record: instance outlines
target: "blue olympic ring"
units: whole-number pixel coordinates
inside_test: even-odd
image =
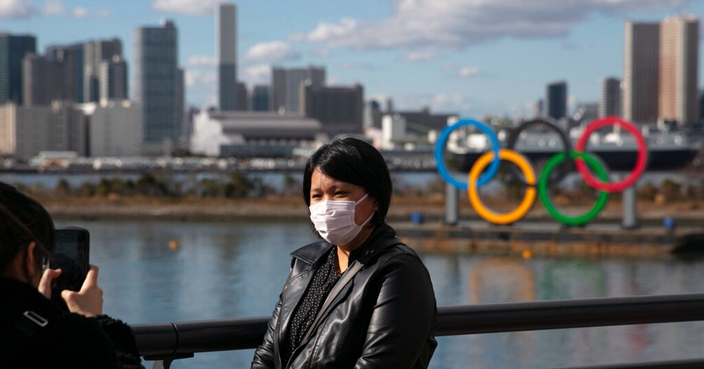
[[[476,187],[480,187],[486,184],[495,176],[498,171],[500,164],[499,152],[500,146],[497,135],[493,132],[491,128],[485,124],[475,120],[468,119],[464,119],[458,121],[452,125],[444,128],[441,133],[436,144],[435,151],[435,156],[437,171],[445,181],[459,189],[468,190],[468,183],[458,181],[450,175],[444,163],[443,152],[447,141],[451,132],[458,128],[465,126],[474,126],[488,136],[491,142],[494,155],[493,159],[486,172],[477,180]]]

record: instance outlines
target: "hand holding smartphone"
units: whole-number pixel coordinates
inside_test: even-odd
[[[56,245],[50,262],[48,267],[52,269],[61,269],[61,275],[52,282],[52,288],[51,299],[56,303],[67,311],[69,310],[66,303],[61,296],[61,292],[66,289],[79,292],[89,270],[89,232],[85,229],[77,227],[64,227],[56,230]]]

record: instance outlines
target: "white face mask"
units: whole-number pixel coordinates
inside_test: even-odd
[[[310,218],[319,234],[327,241],[335,245],[345,245],[352,241],[359,233],[362,229],[373,217],[374,213],[361,225],[358,225],[354,222],[356,205],[362,202],[369,194],[365,194],[362,198],[357,201],[334,201],[326,200],[309,207],[310,213]]]

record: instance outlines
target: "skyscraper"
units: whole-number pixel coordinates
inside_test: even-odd
[[[350,87],[329,87],[314,85],[309,81],[300,85],[301,107],[301,114],[308,118],[316,118],[322,125],[322,131],[332,137],[338,134],[349,133],[362,133],[364,117],[364,105],[363,88],[360,84],[356,84]]]
[[[140,27],[135,29],[134,36],[133,91],[131,95],[133,99],[141,104],[145,144],[165,144],[164,140],[169,140],[171,145],[175,145],[178,141],[180,133],[179,108],[178,93],[183,90],[179,85],[178,50],[178,34],[177,29],[172,21],[164,21],[159,27]]]
[[[23,106],[43,106],[50,105],[53,100],[71,100],[66,91],[66,87],[64,77],[64,63],[31,53],[25,56],[23,60],[22,76],[23,94]]]
[[[567,116],[567,83],[563,81],[555,82],[548,85],[546,90],[547,112],[546,110],[548,116],[554,119],[559,119]]]
[[[100,75],[101,63],[104,61],[112,61],[114,57],[122,58],[122,41],[116,38],[108,40],[95,40],[89,41],[84,44],[84,71],[83,88],[84,102],[94,102],[99,100],[101,87],[100,84]],[[107,83],[111,83],[107,80],[103,81]]]
[[[217,57],[218,65],[218,79],[219,107],[221,111],[231,111],[238,110],[238,104],[237,67],[236,63],[237,53],[236,12],[236,5],[229,3],[221,3],[217,6],[216,13]]]
[[[625,120],[641,123],[653,123],[657,121],[658,115],[659,56],[660,40],[660,25],[656,23],[635,23],[628,21],[625,26],[624,58],[623,105],[622,115]]]
[[[56,61],[62,63],[64,68],[63,74],[64,82],[64,88],[66,95],[65,99],[76,102],[84,102],[83,93],[84,63],[84,43],[63,46],[53,45],[48,45],[45,49],[45,57],[50,60]]]
[[[251,97],[251,110],[256,111],[269,111],[269,85],[255,85],[252,90]]]
[[[698,19],[693,17],[668,17],[660,25],[659,79],[659,104],[658,117],[669,120],[675,120],[682,124],[697,122],[699,113],[697,103],[698,77],[698,61],[699,23]]]
[[[235,110],[241,111],[245,111],[249,110],[249,102],[247,86],[244,82],[237,82],[237,109]]]
[[[36,53],[36,40],[35,36],[27,35],[13,35],[6,33],[0,33],[0,105],[10,101],[21,105],[23,101],[22,70],[22,61],[27,53]]]
[[[606,78],[602,80],[601,89],[601,98],[599,106],[599,111],[598,113],[599,117],[612,116],[621,116],[622,101],[621,94],[621,79],[610,77],[612,78]]]
[[[99,85],[99,100],[120,99],[128,99],[128,81],[127,76],[128,74],[126,62],[120,56],[114,55],[111,60],[105,60],[101,61],[98,77]]]
[[[286,69],[276,67],[272,68],[272,77],[270,101],[271,105],[271,110],[276,111],[283,110],[288,113],[296,113],[300,112],[300,91],[301,83],[309,81],[311,86],[318,87],[325,85],[325,69],[322,67],[319,68],[310,66],[307,68],[300,68]]]

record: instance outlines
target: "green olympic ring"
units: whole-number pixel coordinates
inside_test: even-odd
[[[551,202],[547,190],[548,181],[551,171],[558,165],[565,160],[565,153],[561,152],[552,156],[543,168],[538,184],[539,197],[547,212],[556,220],[566,225],[576,226],[585,224],[594,219],[607,204],[609,197],[609,193],[605,191],[599,191],[599,195],[596,203],[593,208],[583,215],[575,216],[568,216],[561,213],[557,210]],[[570,159],[574,159],[579,158],[584,160],[596,173],[599,179],[605,182],[609,179],[603,164],[593,156],[585,152],[580,152],[570,151]]]

